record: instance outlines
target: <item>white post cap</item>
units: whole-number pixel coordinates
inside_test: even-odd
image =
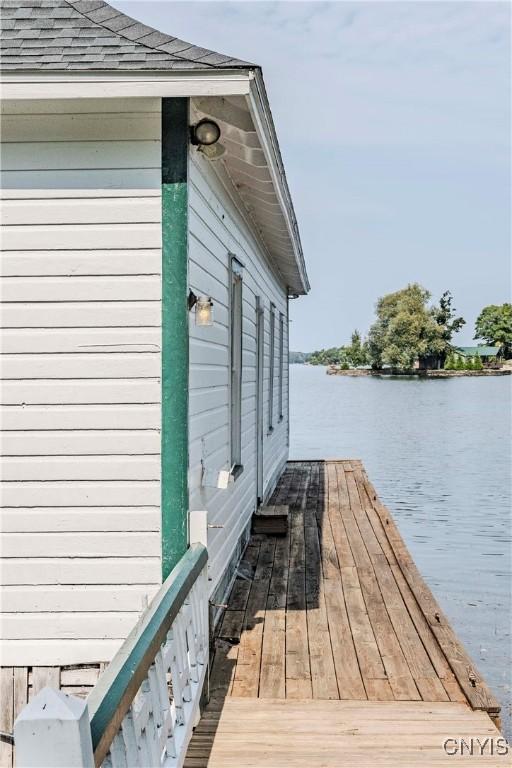
[[[94,768],[94,760],[87,704],[86,700],[75,697],[46,686],[35,696],[21,712],[14,725],[14,733],[17,768]]]

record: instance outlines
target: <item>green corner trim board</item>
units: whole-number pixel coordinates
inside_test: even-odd
[[[161,455],[162,577],[164,581],[188,548],[188,409],[189,343],[187,298],[188,292],[188,162],[189,140],[189,100],[185,98],[162,98],[162,400]]]

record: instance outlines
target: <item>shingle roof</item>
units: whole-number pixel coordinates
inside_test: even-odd
[[[474,356],[478,355],[483,357],[496,356],[500,353],[500,347],[492,346],[483,346],[468,347],[460,346],[454,348],[456,352],[464,356]]]
[[[127,16],[101,0],[0,0],[1,21],[0,30],[1,69],[6,70],[150,70],[212,69],[250,68],[255,65],[196,46],[155,30]]]

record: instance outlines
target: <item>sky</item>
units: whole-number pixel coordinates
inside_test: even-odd
[[[211,1],[167,2],[113,0],[113,6],[154,27],[192,43],[262,65],[297,217],[312,289],[308,296],[291,302],[290,348],[305,351],[347,343],[355,327],[365,335],[374,318],[375,303],[380,296],[417,281],[430,291],[436,301],[445,290],[452,291],[455,307],[468,323],[455,339],[461,344],[472,344],[475,319],[483,306],[511,301],[510,98],[511,5],[507,2],[384,2],[248,2],[219,2]]]

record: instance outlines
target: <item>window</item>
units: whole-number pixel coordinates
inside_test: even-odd
[[[270,323],[269,354],[269,423],[269,432],[273,432],[274,400],[274,375],[275,353],[275,304],[270,304]]]
[[[231,342],[230,346],[231,384],[231,465],[236,478],[237,470],[241,472],[241,411],[242,389],[242,282],[243,266],[233,257],[231,263],[231,291],[230,302]]]
[[[283,390],[284,382],[283,384],[284,366],[284,317],[283,313],[280,313],[279,318],[279,373],[278,371],[279,379],[279,399],[278,403],[279,413],[279,421],[282,421],[284,417],[283,410]]]

